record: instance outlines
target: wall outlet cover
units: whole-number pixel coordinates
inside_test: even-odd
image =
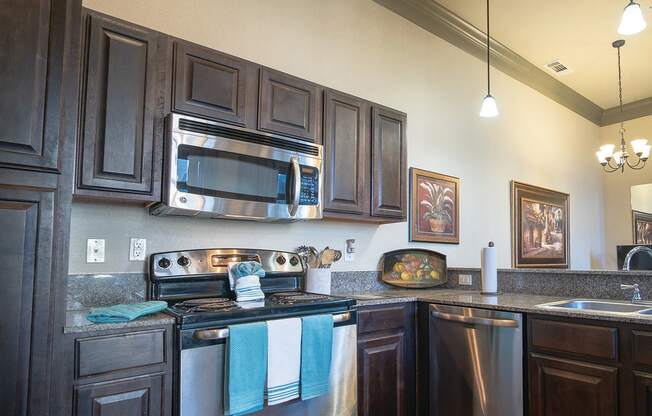
[[[472,285],[472,275],[468,274],[461,274],[457,277],[459,277],[459,285]]]
[[[103,263],[105,260],[105,239],[87,239],[87,254],[86,263]]]
[[[146,257],[146,238],[131,238],[130,242],[129,261],[145,261]]]

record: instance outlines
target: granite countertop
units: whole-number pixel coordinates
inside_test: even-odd
[[[173,317],[165,313],[161,312],[139,318],[128,322],[120,323],[116,323],[96,324],[86,319],[89,309],[83,310],[70,310],[66,312],[66,321],[64,329],[64,333],[79,333],[97,331],[144,327],[158,325],[165,325],[172,324],[176,321]]]
[[[419,301],[452,305],[520,312],[609,321],[637,323],[642,324],[652,324],[652,315],[647,316],[638,314],[620,315],[584,310],[553,310],[540,307],[536,305],[573,299],[568,297],[546,296],[507,293],[496,295],[484,295],[477,291],[449,289],[434,289],[416,290],[394,289],[385,291],[361,293],[357,292],[343,293],[338,294],[356,299],[358,306],[368,306],[389,303]]]

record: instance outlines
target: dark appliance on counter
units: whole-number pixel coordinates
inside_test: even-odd
[[[355,415],[357,410],[357,359],[357,316],[353,299],[307,293],[300,290],[301,279],[304,274],[304,268],[297,254],[290,252],[250,249],[202,249],[152,254],[150,258],[150,299],[167,301],[170,305],[167,311],[176,318],[177,336],[176,355],[175,404],[176,414],[180,416],[214,416],[223,415],[224,372],[226,345],[229,334],[228,325],[318,314],[332,314],[334,323],[332,363],[330,377],[330,393],[307,401],[296,400],[265,408],[256,415],[321,415],[342,416]],[[230,289],[227,271],[228,262],[258,261],[263,267],[267,275],[259,280],[266,300],[258,306],[247,308],[233,301],[234,297]]]
[[[639,270],[652,270],[652,257],[646,253],[642,252],[633,256],[630,263],[630,270],[634,271]],[[637,246],[641,246],[645,247],[652,248],[652,245],[647,245],[639,244],[637,245],[621,245],[617,246],[617,264],[618,270],[623,270],[624,262],[625,258],[630,251]]]
[[[208,120],[172,113],[166,119],[163,190],[162,202],[154,205],[150,211],[153,215],[174,215],[270,221],[290,221],[322,218],[322,146],[304,141],[254,130],[230,126]]]

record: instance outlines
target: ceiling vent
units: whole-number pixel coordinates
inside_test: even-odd
[[[553,73],[557,75],[565,75],[572,72],[566,65],[557,60],[546,65],[546,68]]]

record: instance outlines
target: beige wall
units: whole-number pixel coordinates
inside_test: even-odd
[[[356,238],[359,246],[356,262],[336,264],[336,270],[373,270],[382,252],[409,246],[420,246],[446,253],[450,267],[480,267],[480,248],[493,239],[499,249],[499,267],[510,267],[510,220],[509,181],[514,179],[571,193],[571,259],[573,268],[585,269],[599,264],[602,257],[602,178],[593,154],[598,144],[599,128],[529,88],[495,71],[493,86],[502,114],[498,119],[486,120],[478,118],[479,105],[485,92],[484,64],[369,0],[241,0],[235,1],[195,0],[191,2],[168,0],[85,0],[85,6],[269,66],[406,112],[408,116],[408,165],[461,177],[461,245],[409,244],[407,223],[379,226],[330,222],[274,224],[151,217],[141,208],[79,203],[73,204],[70,272],[113,272],[145,270],[144,264],[127,262],[128,237],[148,237],[148,252],[211,246],[258,246],[291,249],[302,243],[341,248],[346,238]],[[89,265],[84,262],[86,238],[107,238],[107,264]]]
[[[631,204],[631,186],[652,183],[652,167],[649,163],[646,168],[639,171],[627,170],[623,173],[604,174],[604,204],[606,267],[614,270],[617,266],[616,245],[633,244],[633,238]],[[628,142],[637,138],[648,138],[652,143],[652,115],[625,122],[626,133],[625,137]],[[600,128],[600,140],[602,144],[610,143],[619,144],[619,123]]]

